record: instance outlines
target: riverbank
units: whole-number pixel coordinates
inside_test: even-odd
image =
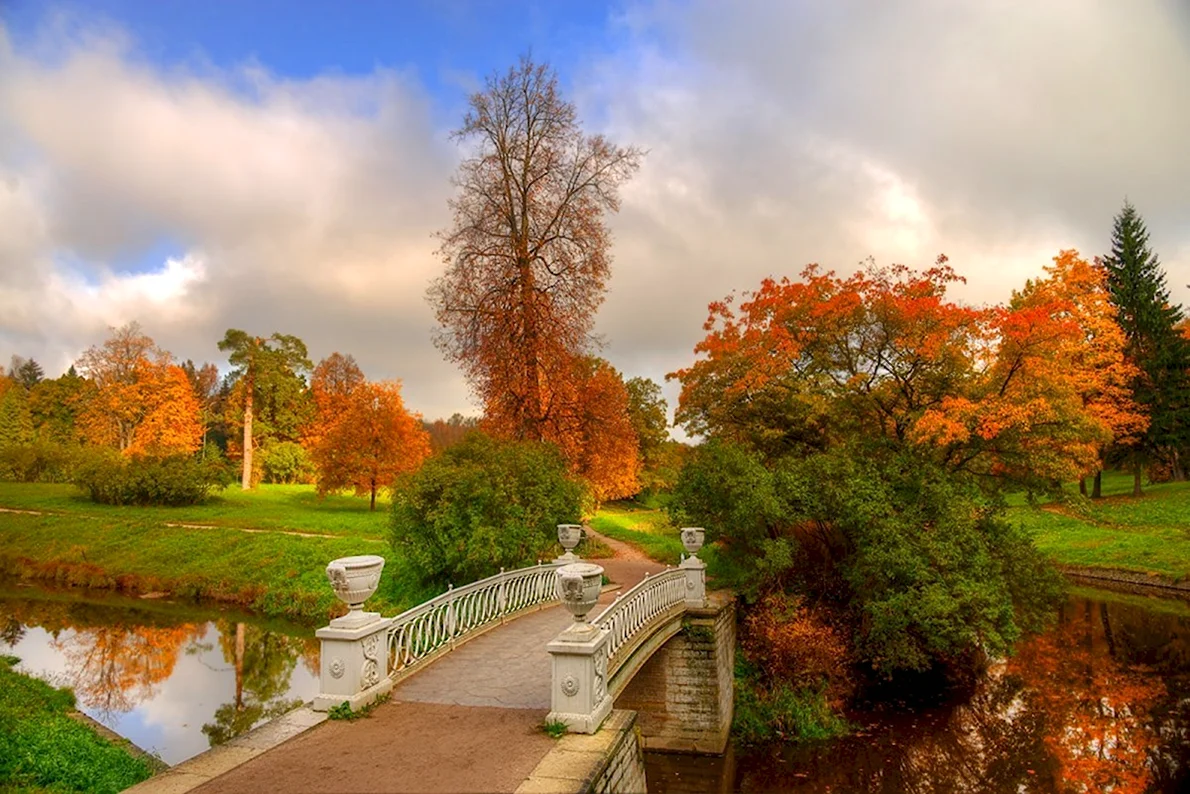
[[[74,717],[75,696],[67,689],[56,689],[42,681],[14,670],[19,660],[12,656],[0,656],[0,725],[5,726],[0,732],[0,790],[41,790],[115,793],[150,777],[157,766],[151,759],[145,758],[96,731],[88,722]]]

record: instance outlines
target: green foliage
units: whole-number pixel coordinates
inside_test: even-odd
[[[67,689],[56,689],[41,681],[12,670],[15,657],[0,657],[0,725],[4,726],[0,733],[0,790],[47,790],[67,792],[118,792],[148,778],[151,774],[149,764],[99,736],[87,726],[70,718],[67,713],[74,707],[74,695]]]
[[[329,720],[353,721],[370,716],[373,711],[379,706],[389,700],[390,696],[385,694],[358,710],[353,710],[348,702],[344,702],[333,707],[328,710],[327,715]]]
[[[568,728],[565,722],[558,720],[550,720],[546,719],[541,726],[541,730],[552,738],[559,739],[567,734]]]
[[[796,687],[784,682],[765,683],[758,671],[743,655],[738,655],[735,674],[734,709],[732,733],[741,744],[763,744],[775,741],[792,742],[821,740],[844,736],[852,727],[828,703],[825,685]]]
[[[1177,451],[1190,449],[1190,342],[1177,331],[1184,315],[1180,305],[1172,303],[1157,256],[1149,247],[1149,236],[1143,220],[1134,207],[1127,201],[1113,222],[1112,251],[1103,260],[1108,273],[1108,286],[1112,301],[1118,311],[1117,319],[1126,336],[1128,357],[1142,372],[1133,385],[1133,397],[1149,415],[1150,425],[1143,437],[1131,444],[1113,451],[1112,458],[1119,461],[1173,464],[1180,467]]]
[[[442,587],[451,582],[466,583],[494,574],[502,567],[513,568],[530,564],[548,554],[556,540],[556,525],[580,519],[585,488],[569,475],[564,457],[550,444],[502,441],[475,432],[426,463],[420,470],[399,477],[393,489],[391,545],[424,585]]]
[[[233,477],[225,463],[217,460],[201,461],[189,456],[147,457],[126,457],[113,454],[95,456],[79,466],[74,478],[75,484],[95,502],[113,505],[131,505],[178,506],[195,504],[205,499],[214,491],[224,488],[233,481]]]
[[[38,439],[31,443],[0,447],[0,480],[30,483],[38,482],[53,483],[71,482],[75,467],[86,455],[86,451],[76,445],[61,444],[53,441]]]
[[[766,468],[756,456],[730,445],[712,444],[695,455],[676,487],[671,508],[684,521],[702,525],[722,540],[742,589],[754,597],[765,590],[797,588],[834,601],[849,613],[860,657],[880,673],[925,669],[935,664],[962,664],[977,652],[1006,653],[1022,631],[1036,628],[1060,591],[1060,580],[1033,547],[1027,534],[1002,519],[974,484],[960,480],[927,459],[905,453],[876,462],[845,449],[781,459]]]
[[[28,397],[25,387],[14,384],[0,395],[0,450],[6,446],[28,444],[34,439],[34,429],[28,403]]]
[[[265,482],[277,484],[311,483],[314,475],[314,466],[307,451],[299,443],[289,441],[266,442],[260,453]]]

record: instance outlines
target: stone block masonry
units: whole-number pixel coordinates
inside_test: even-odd
[[[616,700],[615,709],[636,710],[644,749],[661,751],[718,754],[723,752],[728,741],[733,713],[733,679],[736,636],[736,614],[734,593],[720,591],[707,594],[707,607],[687,609],[682,629],[649,659]]]
[[[642,748],[636,726],[637,715],[630,711],[614,710],[593,735],[570,734],[559,740],[555,748],[549,752],[517,790],[516,794],[642,794],[647,791]]]

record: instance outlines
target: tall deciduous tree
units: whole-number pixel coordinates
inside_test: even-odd
[[[641,484],[644,489],[649,489],[668,484],[669,479],[664,472],[670,462],[670,454],[667,409],[667,404],[657,383],[648,378],[634,377],[625,382],[628,398],[628,415],[639,440],[639,454],[641,462]]]
[[[295,336],[277,333],[267,338],[254,337],[239,329],[228,329],[223,340],[218,343],[219,349],[229,354],[229,361],[233,367],[232,377],[237,381],[233,394],[235,407],[242,407],[243,442],[242,489],[247,490],[253,486],[253,461],[254,423],[257,413],[271,415],[273,425],[284,424],[285,440],[296,440],[298,426],[303,423],[304,417],[292,410],[304,397],[304,373],[310,371],[311,365],[305,344]]]
[[[208,362],[199,367],[189,359],[181,365],[200,407],[201,419],[203,426],[202,448],[205,459],[206,443],[212,426],[218,419],[218,404],[220,396],[220,379],[217,367],[213,364]]]
[[[1166,462],[1177,479],[1184,479],[1184,466],[1180,454],[1190,443],[1190,346],[1175,328],[1185,318],[1180,305],[1172,304],[1158,258],[1149,246],[1149,236],[1142,217],[1130,203],[1126,203],[1114,220],[1111,252],[1103,260],[1108,273],[1108,288],[1118,312],[1118,321],[1127,339],[1129,357],[1139,370],[1133,384],[1133,397],[1149,413],[1150,421],[1146,434],[1120,447],[1131,463],[1134,475],[1134,493],[1139,494],[1141,469],[1145,463]]]
[[[198,404],[180,367],[172,364],[170,355],[159,348],[135,322],[116,329],[102,347],[91,346],[78,361],[79,368],[93,385],[78,419],[80,434],[90,442],[111,446],[129,454],[148,452],[156,454],[191,453],[201,444],[202,427]]]
[[[561,407],[555,397],[574,375],[573,359],[589,349],[595,311],[602,301],[609,270],[610,240],[603,216],[619,209],[618,188],[636,171],[642,153],[637,148],[619,148],[601,136],[583,134],[574,107],[560,96],[555,73],[548,67],[524,58],[504,75],[489,77],[484,90],[470,97],[470,108],[454,137],[474,145],[453,179],[459,193],[449,203],[455,219],[451,228],[439,234],[446,273],[432,284],[428,296],[441,326],[434,340],[447,357],[460,364],[489,417],[517,439],[544,440]]]
[[[28,444],[33,440],[34,428],[29,408],[27,390],[17,383],[4,390],[0,399],[0,448],[12,445]]]
[[[631,420],[629,410],[629,395],[620,373],[605,360],[595,357],[583,357],[575,361],[574,393],[561,396],[566,409],[559,417],[559,433],[550,439],[560,446],[575,472],[588,481],[597,500],[602,501],[626,498],[639,492],[639,441]]]
[[[72,365],[65,374],[55,379],[42,379],[29,392],[29,403],[35,429],[40,438],[61,443],[77,442],[79,434],[75,421],[87,402],[89,393],[93,386],[77,373]]]
[[[308,449],[314,449],[323,435],[340,419],[349,407],[354,391],[365,384],[366,379],[353,356],[336,352],[319,362],[311,377],[310,391],[314,406],[314,417],[304,433],[304,442]]]
[[[430,441],[419,416],[409,413],[404,407],[398,382],[362,383],[352,389],[339,420],[326,429],[315,448],[313,457],[318,470],[317,487],[321,494],[351,487],[358,494],[368,494],[374,511],[378,489],[391,486],[398,474],[416,470],[430,453]]]

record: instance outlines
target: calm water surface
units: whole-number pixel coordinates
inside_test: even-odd
[[[887,705],[879,710],[849,715],[860,730],[843,740],[791,747],[734,748],[723,758],[695,758],[647,752],[646,765],[650,794],[673,792],[1100,792],[1190,792],[1190,610],[1182,603],[1081,592],[1062,607],[1056,626],[1048,634],[1022,643],[1013,658],[996,664],[972,689],[928,708]]]
[[[4,585],[0,587],[0,652],[21,658],[18,669],[75,691],[79,709],[170,764],[176,764],[315,697],[318,689],[318,645],[312,628],[262,620],[212,607],[203,608],[160,600],[107,597],[97,594]]]

